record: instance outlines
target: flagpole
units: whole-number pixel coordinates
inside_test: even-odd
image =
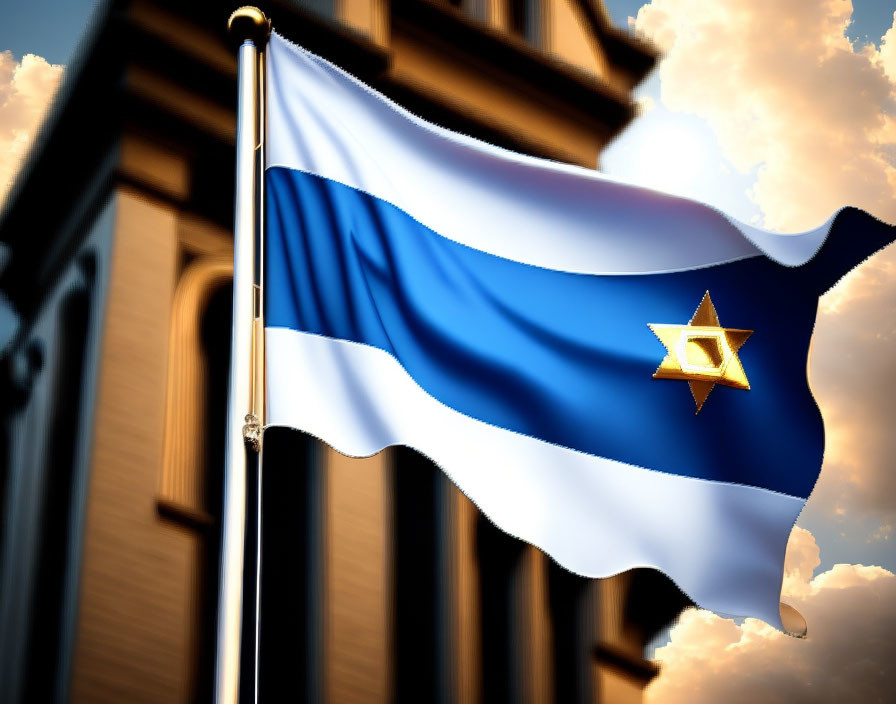
[[[228,22],[229,34],[240,43],[238,57],[238,104],[236,142],[236,171],[234,225],[233,317],[225,450],[225,468],[222,519],[222,536],[215,681],[215,703],[220,704],[237,704],[239,696],[241,631],[242,625],[248,452],[258,452],[260,443],[260,410],[256,403],[260,389],[255,379],[257,367],[255,357],[256,313],[260,312],[256,273],[256,239],[260,232],[259,205],[256,201],[261,171],[258,156],[261,142],[260,61],[269,33],[269,21],[258,8],[242,7],[233,13]]]

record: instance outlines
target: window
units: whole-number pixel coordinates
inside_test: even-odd
[[[509,31],[535,46],[541,46],[543,37],[542,27],[543,23],[543,9],[541,0],[506,0],[507,6],[508,27]]]

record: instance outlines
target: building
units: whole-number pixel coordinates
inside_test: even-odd
[[[103,4],[35,148],[0,217],[0,238],[12,253],[0,281],[23,321],[0,374],[0,504],[3,516],[0,557],[0,700],[7,702],[209,702],[214,657],[224,416],[229,345],[236,62],[223,28],[235,3],[114,0]],[[583,580],[554,566],[542,553],[499,532],[424,458],[399,448],[366,460],[350,460],[295,432],[276,429],[265,435],[260,612],[260,696],[262,701],[387,702],[637,702],[657,667],[642,657],[643,645],[686,601],[670,582],[651,570],[635,571],[607,580]],[[656,60],[649,49],[610,26],[600,0],[274,0],[262,4],[280,32],[333,60],[430,121],[528,153],[594,168],[602,147],[634,117],[630,91]],[[254,580],[249,569],[244,654],[254,653]],[[251,677],[243,676],[245,701],[251,700]]]

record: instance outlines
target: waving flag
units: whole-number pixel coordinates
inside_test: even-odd
[[[700,605],[725,614],[753,616],[783,628],[779,599],[787,537],[819,474],[824,446],[823,421],[807,385],[806,362],[819,296],[862,259],[894,239],[893,229],[856,210],[846,208],[817,230],[784,236],[737,223],[708,206],[610,180],[598,173],[512,153],[423,122],[323,60],[274,35],[268,48],[265,291],[268,423],[310,432],[347,455],[367,456],[391,445],[405,444],[432,458],[498,527],[537,546],[575,573],[601,578],[639,565],[660,568]]]

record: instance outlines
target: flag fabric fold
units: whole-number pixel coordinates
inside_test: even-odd
[[[502,529],[537,546],[573,572],[601,578],[639,565],[660,568],[700,605],[727,614],[757,617],[781,628],[779,598],[787,537],[819,474],[824,444],[823,423],[806,381],[806,361],[819,295],[857,263],[893,239],[893,229],[859,211],[845,209],[816,230],[792,235],[769,233],[738,223],[708,206],[614,181],[592,171],[515,154],[425,123],[335,67],[273,34],[268,48],[265,273],[267,422],[310,432],[347,455],[362,456],[402,443],[428,456]]]

